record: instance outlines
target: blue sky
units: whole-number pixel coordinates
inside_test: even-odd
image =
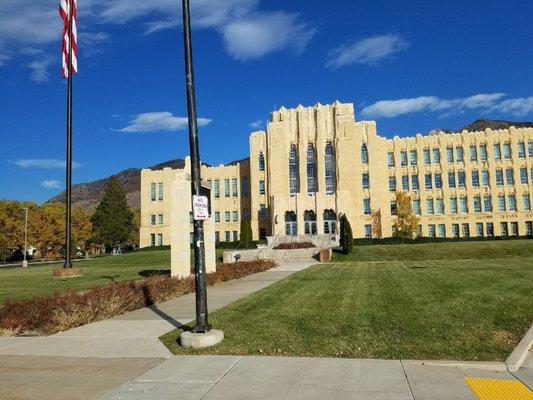
[[[339,101],[355,103],[357,119],[375,119],[382,136],[411,135],[441,127],[455,129],[480,117],[523,121],[533,119],[533,28],[530,20],[533,10],[531,1],[356,1],[341,1],[191,0],[193,15],[193,38],[202,159],[212,165],[248,156],[248,134],[263,125],[274,108]],[[128,167],[141,167],[188,155],[182,38],[179,0],[79,0],[79,74],[75,76],[74,153],[74,182],[84,182],[104,177]],[[0,198],[43,201],[63,190],[64,175],[65,111],[66,84],[60,78],[60,21],[55,0],[1,0],[0,9]]]

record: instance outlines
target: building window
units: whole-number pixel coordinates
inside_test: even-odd
[[[490,185],[490,178],[489,171],[487,170],[483,170],[482,173],[482,178],[483,186],[485,187],[489,187]]]
[[[220,231],[215,231],[215,242],[218,243],[220,242]]]
[[[456,186],[455,176],[455,172],[453,171],[449,171],[448,174],[448,187],[451,188],[455,188]]]
[[[501,150],[500,143],[495,143],[493,146],[494,159],[497,160],[501,160]]]
[[[413,191],[415,191],[419,189],[419,184],[418,175],[416,174],[412,175],[411,176],[411,187]]]
[[[444,214],[444,203],[442,198],[437,198],[436,201],[436,213],[441,215]]]
[[[233,240],[234,242],[238,241],[238,231],[233,231]]]
[[[429,149],[424,149],[423,152],[423,160],[425,165],[430,165],[431,162],[430,151]]]
[[[233,211],[233,222],[238,222],[238,211]]]
[[[439,164],[440,162],[440,149],[438,148],[433,148],[433,163],[435,164]]]
[[[408,165],[407,152],[406,150],[402,150],[400,154],[401,164],[401,166],[406,166]]]
[[[526,229],[526,236],[533,236],[533,221],[526,221],[525,225]]]
[[[390,212],[392,216],[398,215],[397,214],[397,204],[395,200],[391,200],[390,203]]]
[[[503,171],[500,169],[496,169],[495,174],[496,180],[496,184],[499,186],[503,186],[504,182],[503,181]]]
[[[241,178],[241,193],[243,197],[248,197],[249,195],[249,178],[246,176],[245,176]]]
[[[237,182],[237,178],[232,178],[232,196],[234,197],[238,197],[238,191]]]
[[[157,246],[156,245],[156,235],[154,234],[150,234],[150,243],[151,247]]]
[[[402,190],[405,191],[409,191],[409,176],[407,175],[402,175]]]
[[[477,149],[475,145],[471,145],[470,148],[470,161],[477,161]]]
[[[266,219],[267,215],[267,211],[266,206],[265,204],[260,204],[259,213],[259,219],[262,220]]]
[[[308,235],[314,235],[317,233],[316,228],[316,214],[312,211],[305,211],[304,214],[304,224],[305,234]]]
[[[225,231],[225,240],[226,242],[230,242],[231,238],[230,236],[231,232],[229,231]]]
[[[464,151],[462,146],[457,146],[456,149],[456,160],[458,163],[462,163],[464,160]]]
[[[265,195],[265,182],[264,180],[260,180],[259,183],[259,194],[261,195]]]
[[[431,173],[427,173],[426,175],[425,173],[425,186],[426,190],[428,190],[432,189],[432,177]]]
[[[157,197],[156,192],[156,184],[157,183],[153,182],[151,184],[151,201],[156,201]]]
[[[521,169],[520,167],[520,178],[521,184],[528,184],[528,178],[527,169],[526,167],[522,167]]]
[[[220,183],[218,179],[214,181],[214,197],[216,198],[220,198]]]
[[[439,224],[438,227],[438,236],[441,238],[445,238],[446,236],[446,229],[445,224]]]
[[[516,196],[514,195],[508,195],[508,201],[509,211],[516,212],[517,210],[516,200]]]
[[[492,200],[490,195],[485,195],[484,198],[484,212],[491,212],[493,211],[492,206]]]
[[[157,245],[159,246],[163,246],[163,234],[157,234]]]
[[[225,211],[225,222],[230,222],[231,220],[231,215],[230,211]]]
[[[290,148],[289,155],[289,192],[292,197],[299,192],[299,179],[298,164],[297,151],[296,147],[293,143]]]
[[[434,200],[431,198],[427,199],[426,200],[426,210],[428,215],[433,215],[434,213]]]
[[[164,221],[164,219],[163,214],[158,214],[158,221],[159,225],[163,225]]]
[[[307,150],[307,186],[308,194],[312,194],[316,193],[317,189],[317,177],[316,160],[316,156],[314,146],[309,142]]]
[[[230,196],[230,181],[229,179],[225,179],[224,182],[224,193],[226,198],[229,198]]]
[[[297,234],[297,219],[296,214],[292,211],[287,211],[285,214],[285,229],[286,235],[291,236],[296,236]]]
[[[498,198],[498,208],[500,212],[505,212],[506,210],[506,203],[505,196],[503,195],[499,195]]]
[[[460,171],[457,173],[458,177],[458,187],[460,188],[464,188],[466,185],[466,178],[465,173],[464,171]]]
[[[525,158],[526,156],[525,144],[523,141],[519,141],[521,142],[518,142],[518,157],[521,158]]]
[[[446,150],[446,158],[448,163],[452,163],[454,162],[454,158],[453,147],[447,147]]]
[[[502,236],[508,236],[508,226],[507,222],[500,222],[501,237]]]
[[[480,160],[482,161],[486,161],[488,157],[487,156],[487,149],[486,144],[481,144],[480,147]]]
[[[474,187],[478,187],[480,186],[479,177],[479,171],[475,170],[473,170],[471,174],[472,180],[472,186]]]
[[[460,234],[459,224],[452,224],[452,236],[453,238],[457,238],[461,235]]]
[[[477,224],[476,222],[476,234],[478,237],[482,237],[484,236],[483,223],[478,222]]]
[[[215,213],[215,222],[218,223],[220,222],[220,213],[221,212],[217,211]]]
[[[511,235],[516,236],[520,235],[519,234],[518,229],[518,222],[511,222]]]
[[[486,225],[486,232],[488,237],[493,237],[494,235],[494,228],[493,223],[489,222]]]
[[[513,186],[514,184],[514,178],[513,169],[511,168],[507,168],[506,171],[506,184],[510,186]]]
[[[393,192],[396,191],[396,177],[394,176],[389,176],[389,191]]]
[[[367,238],[372,238],[372,225],[368,224],[366,225],[364,225],[364,237]]]
[[[503,146],[503,155],[505,160],[510,160],[511,158],[511,147],[510,143],[504,143]]]
[[[325,174],[326,194],[331,194],[335,192],[336,188],[336,182],[335,159],[335,155],[332,143],[328,142],[325,147]],[[365,148],[366,150],[366,145],[363,145]],[[368,158],[366,162],[368,164]]]
[[[159,183],[158,184],[158,199],[159,201],[163,201],[164,192],[163,187],[164,187],[162,182],[161,182]]]
[[[435,188],[440,189],[442,189],[442,174],[440,173],[435,173]]]
[[[266,228],[260,228],[259,230],[259,234],[260,240],[262,240],[266,239]]]
[[[336,232],[336,213],[332,210],[325,210],[323,214],[324,228],[324,234],[335,234]]]
[[[371,215],[371,207],[370,198],[364,198],[363,201],[363,214],[366,215]]]
[[[460,205],[460,209],[461,213],[467,214],[468,212],[468,200],[466,197],[462,197],[459,199]]]
[[[156,216],[157,215],[153,214],[151,216],[150,222],[151,220],[150,224],[153,226],[157,225],[156,224]]]
[[[478,213],[482,212],[481,203],[481,198],[478,194],[478,196],[474,196],[474,212]]]
[[[250,212],[248,208],[244,208],[243,211],[243,219],[245,220],[249,220],[250,218]]]
[[[528,194],[523,194],[522,197],[523,203],[523,207],[524,211],[531,211],[531,202],[530,195]]]
[[[451,199],[450,197],[450,212],[453,214],[457,214],[458,212],[458,206],[457,199],[456,197],[452,197]]]
[[[362,175],[362,188],[364,189],[368,189],[369,187],[369,174],[365,173],[363,174]]]
[[[428,227],[428,233],[429,237],[436,237],[436,233],[435,226],[434,224],[429,224]]]
[[[395,165],[394,153],[389,151],[387,155],[388,167],[394,167]]]
[[[417,150],[410,150],[410,165],[415,166],[417,165]]]
[[[528,141],[528,153],[529,157],[533,157],[533,139],[532,141]]]
[[[258,167],[260,172],[266,171],[265,170],[265,161],[264,157],[263,152],[260,152],[258,158]]]
[[[469,224],[467,223],[463,223],[462,226],[462,233],[463,237],[467,237],[466,238],[470,237],[470,233]]]
[[[421,213],[420,199],[414,199],[413,202],[413,213],[416,215],[420,215]]]
[[[369,160],[368,155],[368,151],[367,146],[364,142],[361,147],[361,160],[362,164],[368,164]]]

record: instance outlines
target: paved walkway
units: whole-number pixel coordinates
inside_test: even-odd
[[[530,355],[523,368],[512,376],[503,363],[475,363],[465,364],[427,363],[416,361],[309,358],[211,356],[172,356],[157,338],[161,335],[194,319],[195,294],[190,294],[155,306],[135,311],[107,320],[94,323],[52,336],[35,338],[0,338],[0,399],[74,400],[79,399],[148,399],[152,400],[181,399],[322,399],[335,398],[385,400],[477,400],[464,381],[464,377],[475,377],[514,380],[518,378],[533,388],[533,359]],[[223,307],[244,296],[261,289],[311,265],[311,263],[294,263],[208,288],[210,312]]]

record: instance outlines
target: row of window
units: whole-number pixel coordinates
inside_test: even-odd
[[[238,183],[237,178],[232,178],[230,179],[224,179],[224,197],[228,198],[231,197],[238,197]],[[208,180],[207,183],[208,187],[212,189],[214,198],[220,198],[220,182],[219,178],[214,180]],[[241,196],[245,197],[249,197],[249,180],[246,176],[241,178]]]
[[[502,160],[502,155],[504,160],[510,160],[512,157],[512,148],[510,143],[507,142],[502,144],[498,143],[493,143],[493,154],[494,160]],[[474,145],[469,146],[469,161],[488,161],[488,155],[486,143],[478,146]],[[462,146],[455,147],[450,146],[445,149],[445,155],[447,163],[460,163],[464,162],[464,150]],[[428,148],[423,150],[423,161],[424,165],[437,164],[441,164],[441,152],[440,148],[436,148],[430,149]],[[415,166],[418,162],[418,157],[417,150],[401,150],[400,155],[400,165],[405,166],[410,165]],[[517,153],[519,158],[526,158],[526,146],[524,141],[517,142]],[[366,145],[361,146],[361,158],[363,163],[368,163],[368,153]],[[394,167],[396,163],[394,152],[388,152],[387,161],[389,167]],[[533,141],[529,141],[527,155],[533,158]]]
[[[156,183],[157,182],[152,182],[150,186],[151,196],[151,201],[163,201],[164,197],[164,187],[162,182]]]

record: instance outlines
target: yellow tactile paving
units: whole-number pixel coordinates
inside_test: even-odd
[[[529,390],[524,384],[518,381],[512,380],[487,379],[481,378],[473,378],[467,377],[464,379],[479,400],[533,400],[533,391]]]

